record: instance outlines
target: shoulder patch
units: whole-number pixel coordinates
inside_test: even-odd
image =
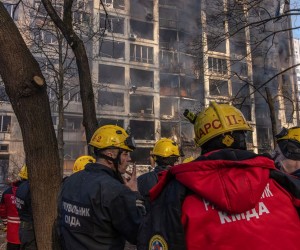
[[[167,243],[164,238],[160,235],[155,235],[150,239],[149,246],[149,250],[168,250],[168,246]]]

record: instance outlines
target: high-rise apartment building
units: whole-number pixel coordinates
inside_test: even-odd
[[[295,65],[298,64],[300,64],[300,42],[300,38],[295,38],[293,39],[294,47],[294,55]],[[300,99],[300,91],[299,93],[300,87],[300,65],[298,67],[297,65],[295,69],[297,82],[298,92],[298,102]]]
[[[247,120],[253,127],[253,133],[248,135],[248,147],[255,152],[264,152],[272,149],[272,126],[266,92],[268,87],[275,110],[276,130],[283,126],[291,127],[297,124],[294,80],[287,68],[292,65],[290,31],[279,32],[272,36],[272,32],[290,26],[288,19],[278,19],[260,26],[251,26],[251,22],[257,22],[270,15],[276,16],[277,4],[270,0],[261,1],[249,9],[246,1],[236,0],[188,0],[184,1],[158,0],[96,0],[76,2],[81,9],[74,17],[79,23],[92,30],[96,34],[89,39],[86,45],[89,55],[94,88],[97,116],[100,125],[111,123],[119,125],[130,130],[136,140],[138,148],[131,156],[139,166],[148,166],[149,153],[156,140],[162,137],[169,137],[181,144],[186,155],[199,154],[193,143],[193,126],[182,116],[185,109],[197,112],[207,106],[211,100],[231,103],[241,109]],[[73,86],[64,92],[64,99],[68,105],[65,110],[64,127],[64,155],[66,172],[70,170],[75,159],[87,151],[82,120],[82,112],[78,88]],[[1,101],[0,112],[0,154],[2,167],[13,166],[13,162],[19,163],[24,159],[22,151],[22,140],[15,117],[5,96],[0,94]],[[54,45],[58,42],[45,32],[38,37],[45,42]],[[58,123],[57,107],[53,105],[53,120],[55,128]],[[6,3],[6,8],[12,12],[13,5]],[[55,100],[53,92],[49,90],[50,99]],[[40,1],[35,1],[32,6],[40,6]],[[19,9],[18,18],[22,16]]]

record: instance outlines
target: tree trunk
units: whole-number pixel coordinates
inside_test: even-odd
[[[64,0],[64,7],[63,20],[59,17],[52,4],[50,0],[41,0],[47,12],[51,19],[60,30],[63,35],[66,39],[71,48],[74,53],[76,60],[78,70],[80,87],[80,92],[82,104],[83,114],[83,126],[85,127],[86,137],[87,142],[89,142],[94,132],[98,126],[96,115],[95,103],[92,82],[88,59],[84,44],[83,42],[74,31],[72,21],[72,8],[73,0]]]
[[[34,223],[38,249],[48,250],[54,247],[53,243],[52,232],[53,227],[57,214],[57,196],[61,180],[61,172],[59,166],[59,162],[57,142],[52,122],[49,102],[47,94],[45,81],[38,64],[30,52],[20,34],[16,26],[0,1],[0,74],[4,82],[5,89],[10,99],[11,104],[18,120],[22,133],[31,190]]]

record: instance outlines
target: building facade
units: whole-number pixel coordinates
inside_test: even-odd
[[[294,78],[286,69],[293,64],[291,39],[289,39],[289,31],[283,32],[272,38],[271,33],[290,25],[289,19],[279,19],[260,26],[250,24],[265,18],[268,14],[275,15],[278,8],[271,0],[261,1],[250,8],[246,1],[196,0],[181,1],[161,0],[96,0],[92,1],[78,1],[74,7],[74,24],[79,26],[78,32],[86,43],[94,83],[95,103],[99,125],[114,124],[122,126],[131,132],[137,143],[137,150],[131,154],[142,172],[149,166],[149,153],[157,139],[164,137],[172,138],[182,146],[187,156],[200,154],[193,142],[193,126],[184,118],[183,113],[186,108],[195,113],[208,106],[211,100],[223,103],[231,103],[241,109],[247,120],[253,127],[253,133],[248,134],[248,148],[256,152],[267,152],[273,147],[272,136],[272,125],[278,130],[283,126],[289,127],[297,125]],[[71,83],[65,84],[62,91],[65,105],[64,114],[64,166],[66,173],[70,173],[74,160],[87,152],[84,130],[82,126],[82,111],[75,69],[70,69],[69,79]],[[0,108],[1,128],[0,156],[3,169],[11,168],[14,161],[19,167],[24,158],[22,147],[22,139],[16,120],[2,86],[0,90],[1,104]],[[39,47],[59,47],[59,39],[49,30],[34,29],[22,35],[34,33],[34,41],[42,41],[44,46],[39,46],[28,38],[28,43],[49,81],[49,95],[52,105],[54,126],[58,130],[60,122],[54,78],[50,73],[50,67]],[[30,22],[33,27],[37,27],[47,16],[39,1],[30,2],[35,11],[25,15],[19,10],[17,16],[13,16],[13,3],[8,1],[5,5],[20,26],[22,22]],[[276,124],[272,124],[266,94],[266,86],[270,92],[276,111]],[[54,6],[61,13],[62,5],[58,3]],[[58,56],[49,49],[49,52],[54,59]],[[267,8],[270,12],[264,13]]]

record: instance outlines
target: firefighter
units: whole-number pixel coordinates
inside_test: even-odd
[[[194,125],[195,139],[196,144],[201,148],[201,156],[191,162],[171,167],[155,187],[150,191],[151,205],[150,213],[146,217],[139,235],[138,250],[150,249],[195,250],[201,249],[214,250],[232,249],[230,250],[251,249],[261,250],[266,249],[280,250],[285,249],[300,249],[297,240],[300,234],[299,216],[295,207],[297,201],[288,192],[284,191],[274,179],[270,178],[270,172],[279,172],[275,167],[273,160],[264,155],[259,155],[246,150],[246,133],[252,130],[241,112],[230,104],[218,104],[212,101],[207,108],[197,114],[193,114],[188,111],[184,113]]]
[[[20,219],[20,223],[19,234],[21,245],[21,250],[36,250],[37,248],[34,229],[33,222],[33,218],[31,200],[30,188],[28,178],[28,172],[27,167],[28,166],[24,165],[20,173],[21,178],[25,180],[24,181],[17,190],[16,195],[16,205]]]
[[[135,244],[138,230],[140,224],[145,210],[142,197],[138,192],[137,188],[136,171],[134,166],[131,179],[128,181],[121,176],[125,173],[131,159],[130,154],[135,148],[135,144],[133,139],[123,128],[113,125],[106,125],[97,129],[93,135],[89,144],[97,163],[89,163],[83,170],[73,174],[64,181],[59,200],[59,231],[63,249],[87,249],[91,250],[102,249],[124,249],[125,240]]]
[[[277,144],[274,151],[273,150],[272,156],[275,162],[277,168],[284,172],[291,174],[300,178],[300,127],[295,127],[288,129],[284,127],[278,135],[276,135],[277,140]]]
[[[22,167],[18,175],[20,179],[16,180],[16,181],[11,183],[10,187],[3,192],[0,204],[0,216],[6,228],[6,233],[7,233],[6,237],[7,243],[7,250],[11,250],[20,249],[19,229],[20,225],[20,219],[16,206],[16,192],[19,186],[21,185],[25,178],[24,177],[24,170],[25,166],[22,166]]]
[[[88,155],[83,155],[85,156],[81,156],[77,158],[74,164],[73,169],[73,173],[75,173],[84,169],[86,165],[86,164],[91,163],[95,163],[96,161],[93,157]]]
[[[154,159],[156,165],[153,171],[143,174],[138,177],[138,187],[139,191],[144,197],[148,195],[149,190],[158,182],[158,174],[161,172],[166,170],[175,165],[176,162],[178,162],[179,157],[182,156],[181,150],[178,144],[174,141],[170,139],[166,138],[162,138],[156,142],[152,151],[151,157]]]

